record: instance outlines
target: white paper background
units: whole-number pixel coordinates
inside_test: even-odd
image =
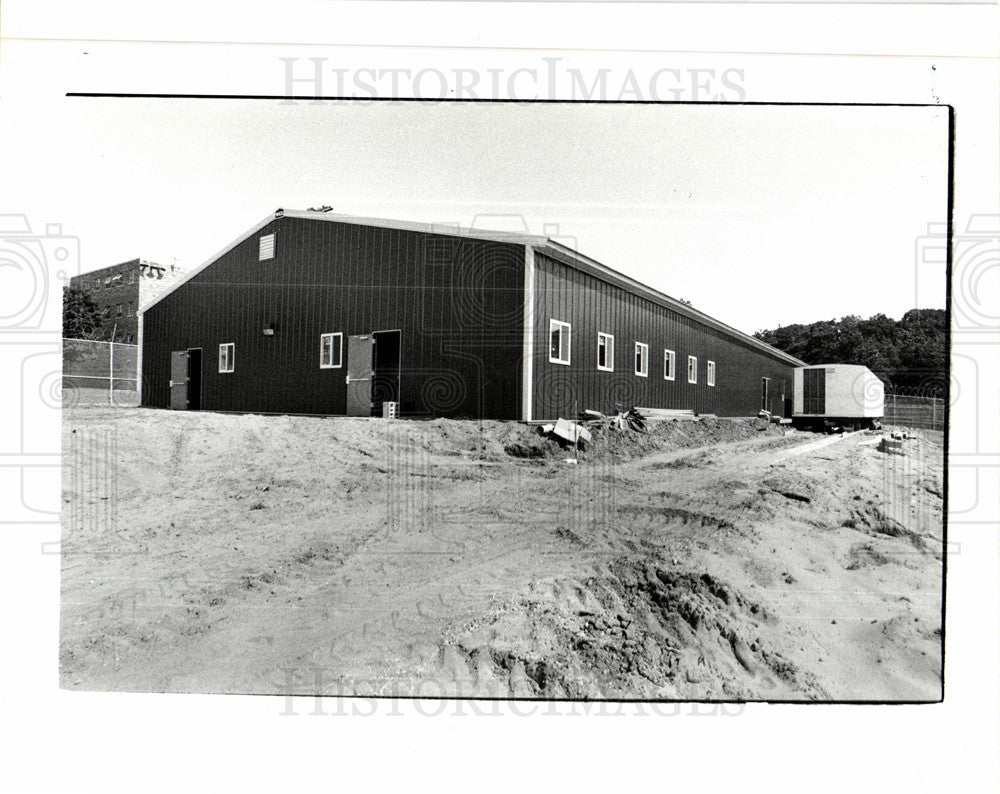
[[[0,213],[26,214],[36,234],[57,222],[66,238],[80,235],[64,196],[79,189],[73,164],[61,154],[76,130],[68,92],[284,94],[282,57],[320,57],[345,65],[392,63],[413,68],[514,69],[546,57],[569,57],[583,69],[625,70],[645,58],[672,68],[744,68],[747,101],[941,103],[955,107],[955,295],[952,366],[959,395],[952,414],[946,691],[945,704],[919,707],[775,706],[618,706],[342,702],[339,716],[311,716],[313,701],[296,701],[294,718],[282,698],[91,694],[57,689],[59,557],[40,551],[59,536],[59,411],[52,384],[58,380],[59,268],[54,266],[39,328],[5,329],[0,338],[3,369],[0,502],[3,506],[0,591],[5,635],[0,691],[0,781],[6,790],[302,790],[309,788],[627,789],[638,785],[683,789],[773,790],[794,785],[816,790],[996,790],[998,779],[998,502],[997,263],[962,256],[966,226],[972,216],[998,215],[997,9],[989,6],[723,6],[332,3],[175,3],[154,8],[134,3],[18,2],[3,4],[0,52]],[[100,209],[113,216],[123,210],[110,200]]]

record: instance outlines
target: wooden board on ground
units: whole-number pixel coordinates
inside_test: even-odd
[[[591,434],[588,430],[573,422],[561,418],[557,420],[552,432],[556,435],[571,443],[576,443],[580,438],[587,444],[591,441]]]
[[[686,409],[671,409],[649,408],[637,407],[636,409],[647,421],[652,420],[687,420],[696,421],[700,418],[695,415],[694,410]]]

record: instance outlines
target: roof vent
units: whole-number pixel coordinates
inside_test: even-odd
[[[277,208],[274,214],[276,218],[280,218],[283,217],[284,213],[284,209],[282,208]]]
[[[307,209],[307,211],[314,212],[320,212],[324,213],[332,211],[333,207],[329,205],[323,205],[320,207],[311,207]]]

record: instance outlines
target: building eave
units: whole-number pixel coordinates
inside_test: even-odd
[[[183,277],[165,289],[143,306],[138,309],[140,315],[147,311],[213,264],[223,256],[264,228],[276,219],[276,214],[271,214],[227,245],[197,267],[184,273]]]
[[[282,210],[283,217],[332,222],[416,232],[520,245],[541,245],[548,241],[548,237],[517,232],[494,231],[463,227],[457,224],[418,222],[338,214],[330,212]]]
[[[804,362],[722,322],[692,307],[545,236],[514,232],[490,231],[453,225],[346,215],[327,212],[279,209],[263,219],[197,267],[184,273],[180,279],[139,309],[140,315],[149,310],[210,266],[223,256],[273,222],[284,217],[391,229],[527,246],[564,264],[594,276],[721,332],[752,347],[793,366],[807,366]]]
[[[535,246],[537,251],[571,267],[594,276],[689,318],[739,340],[757,349],[794,366],[807,366],[804,362],[752,336],[730,326],[684,303],[615,270],[589,257],[546,237],[545,244]]]
[[[548,241],[547,237],[511,232],[492,231],[466,228],[455,225],[430,223],[345,215],[326,212],[279,209],[265,218],[194,269],[187,271],[181,279],[140,308],[140,313],[148,310],[203,271],[220,258],[274,221],[285,217],[290,218],[321,221],[385,228],[520,245],[540,245]]]

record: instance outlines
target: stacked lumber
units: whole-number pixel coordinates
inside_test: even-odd
[[[577,421],[583,424],[595,427],[603,427],[620,432],[629,429],[639,432],[645,432],[646,426],[646,416],[634,407],[613,415],[606,415],[601,412],[587,409],[579,414]]]
[[[640,408],[638,409],[648,420],[682,420],[697,421],[699,418],[692,409],[672,409],[650,408]]]

